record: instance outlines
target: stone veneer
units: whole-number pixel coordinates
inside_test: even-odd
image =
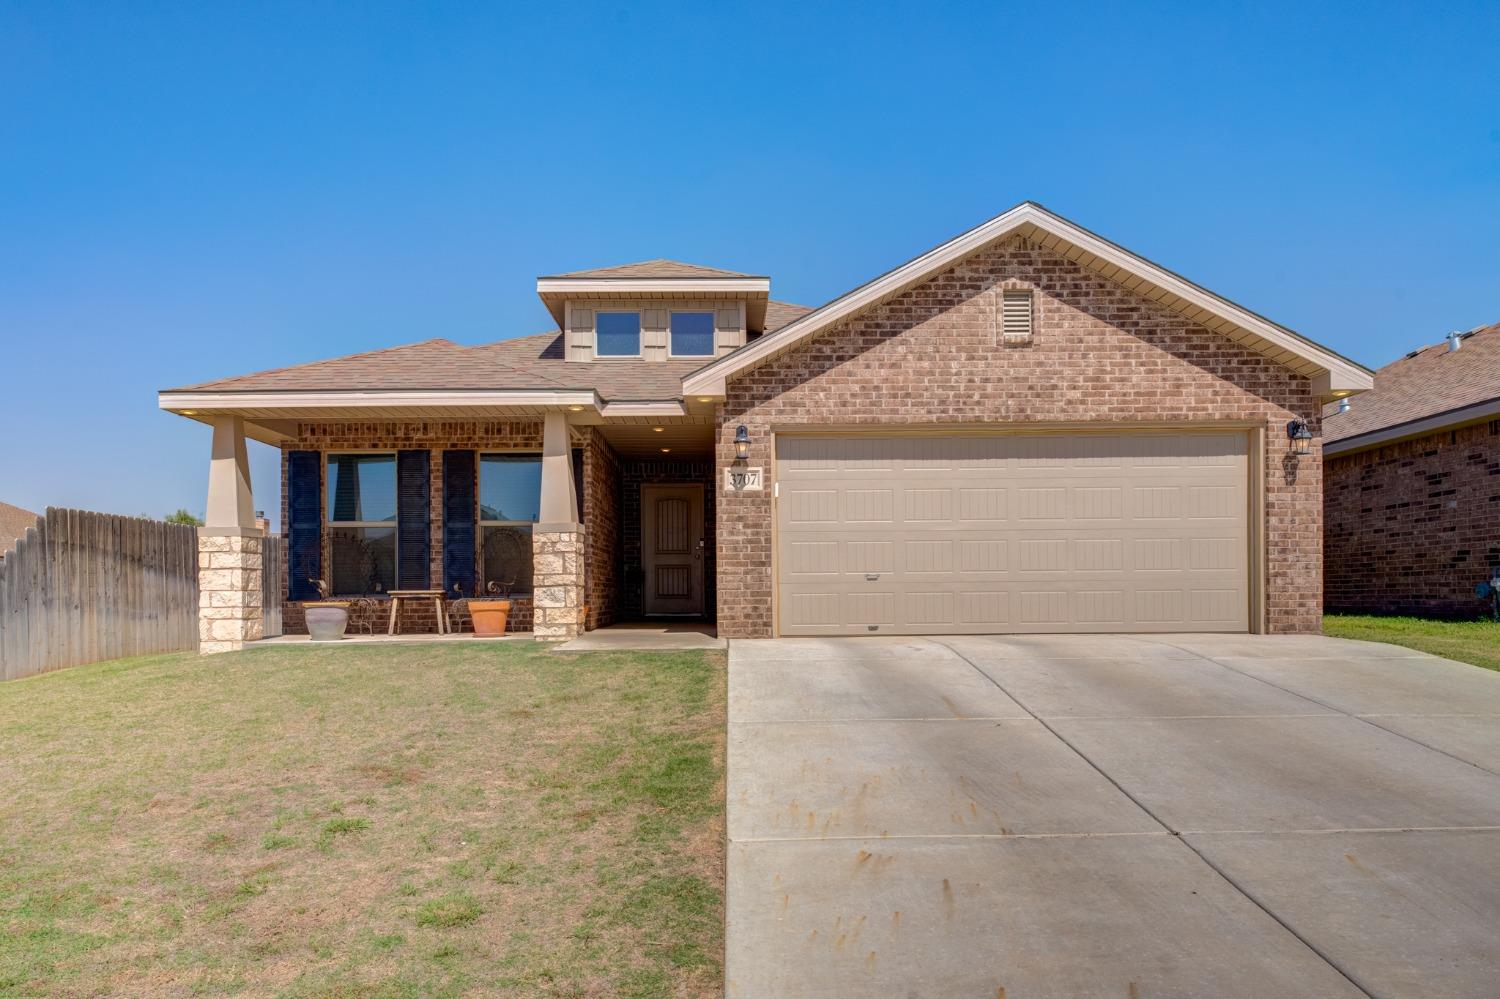
[[[997,429],[1037,424],[1164,423],[1189,426],[1230,420],[1264,427],[1265,625],[1269,632],[1317,632],[1321,623],[1322,543],[1322,466],[1318,443],[1300,460],[1288,453],[1285,425],[1300,418],[1318,435],[1322,412],[1307,378],[1035,243],[1016,237],[975,253],[923,283],[733,378],[718,412],[717,460],[721,468],[734,462],[734,429],[743,423],[753,440],[749,462],[774,475],[773,429],[849,427],[872,431],[905,425],[992,425]],[[726,494],[718,484],[718,634],[728,637],[768,637],[773,633],[772,492]],[[995,308],[1002,289],[1031,289],[1034,297],[1034,337],[1022,345],[1001,342]]]
[[[584,536],[582,531],[538,531],[534,533],[533,636],[539,639],[560,640],[576,637],[582,629],[585,565]]]
[[[240,650],[245,643],[263,638],[262,595],[262,566],[263,538],[258,532],[214,533],[200,529],[198,540],[199,562],[199,652],[209,654]]]
[[[1324,583],[1326,607],[1330,612],[1392,614],[1472,618],[1486,607],[1476,596],[1475,586],[1500,565],[1500,419],[1326,459],[1324,475]]]

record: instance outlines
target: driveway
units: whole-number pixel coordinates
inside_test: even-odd
[[[1309,636],[1202,636],[736,640],[730,644],[727,991],[731,997],[1034,997],[1491,996],[1500,969],[1500,675],[1397,647]]]

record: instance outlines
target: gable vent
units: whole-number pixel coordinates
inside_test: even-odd
[[[1002,297],[1002,334],[1005,341],[1014,342],[1031,340],[1033,327],[1033,294],[1027,290],[1004,290]]]

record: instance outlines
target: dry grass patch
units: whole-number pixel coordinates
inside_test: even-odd
[[[500,645],[275,647],[204,659],[187,655],[149,657],[63,671],[0,686],[0,996],[242,995],[303,997],[717,995],[721,973],[724,660],[721,652],[560,654],[527,642]]]

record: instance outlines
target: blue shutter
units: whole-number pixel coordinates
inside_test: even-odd
[[[288,599],[294,601],[319,599],[317,589],[312,580],[321,578],[321,454],[317,451],[289,451],[287,458],[288,513],[288,550],[286,559],[288,572]]]
[[[399,450],[397,458],[397,516],[398,524],[397,589],[425,589],[430,587],[430,451],[424,450]]]
[[[444,585],[447,594],[453,595],[456,584],[462,596],[474,595],[476,583],[476,553],[477,501],[476,452],[469,450],[443,451],[443,497],[444,531],[443,535]]]

